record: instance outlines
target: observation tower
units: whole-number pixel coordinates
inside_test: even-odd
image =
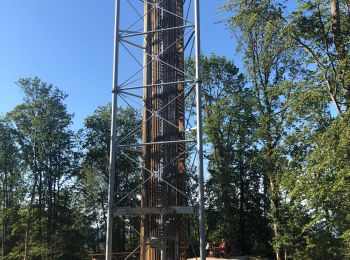
[[[200,238],[200,258],[205,260],[205,245],[203,172],[202,129],[201,80],[200,59],[199,0],[115,0],[115,30],[111,133],[107,230],[106,241],[106,260],[112,260],[113,223],[114,218],[120,218],[129,226],[129,230],[135,231],[140,237],[138,246],[122,259],[128,259],[136,255],[143,260],[187,259],[187,253],[190,243],[190,228],[189,219],[191,215],[198,215],[198,223]],[[124,157],[130,164],[130,168],[139,169],[140,175],[140,187],[126,192],[118,192],[118,159]],[[118,133],[118,106],[129,106],[140,113],[142,118],[140,125],[123,136]],[[188,184],[191,175],[198,175],[198,190],[196,199],[189,195]],[[133,195],[140,203],[126,206],[120,203]],[[139,143],[128,143],[126,139],[135,133],[140,133]],[[139,227],[130,226],[130,218],[139,217]],[[131,66],[130,60],[136,64]]]

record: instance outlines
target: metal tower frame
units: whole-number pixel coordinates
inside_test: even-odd
[[[168,10],[152,0],[125,0],[137,14],[139,18],[125,30],[120,29],[121,5],[121,0],[115,0],[114,52],[113,71],[112,100],[111,135],[110,154],[109,177],[108,205],[106,243],[106,260],[112,260],[112,236],[113,218],[128,215],[157,215],[161,216],[169,214],[179,214],[183,215],[188,214],[198,213],[199,219],[200,249],[200,260],[206,259],[205,246],[204,186],[203,168],[202,117],[201,77],[200,46],[200,31],[199,0],[193,0],[193,22],[189,21],[188,14],[184,17],[180,17],[175,13]],[[144,147],[151,146],[158,146],[180,144],[196,144],[196,149],[198,184],[198,196],[197,203],[199,204],[194,207],[184,206],[164,207],[149,207],[129,208],[117,207],[116,203],[121,201],[131,194],[135,193],[135,189],[125,194],[115,203],[116,194],[115,187],[115,180],[118,175],[118,170],[116,163],[117,153],[124,149],[129,149],[140,152]],[[123,144],[121,140],[126,140],[134,131],[142,130],[143,126],[149,119],[156,118],[171,125],[173,124],[160,115],[161,110],[170,105],[175,99],[172,99],[156,111],[148,111],[144,104],[145,100],[144,95],[139,95],[134,91],[157,87],[164,87],[178,84],[182,84],[188,86],[186,96],[194,91],[196,114],[192,121],[196,123],[196,127],[190,129],[196,129],[196,138],[189,139],[169,140],[153,142],[144,142],[132,144]],[[165,49],[161,50],[158,56],[150,55],[145,51],[145,44],[136,43],[133,39],[139,36],[144,37],[148,35],[154,35],[171,30],[182,30],[182,42],[187,38],[183,48],[190,46],[191,50],[189,56],[191,56],[193,47],[195,51],[194,56],[195,78],[187,74],[183,68],[176,68],[158,57],[167,50]],[[119,97],[121,102],[135,109],[130,103],[138,103],[134,100],[141,99],[143,102],[142,107],[151,115],[144,119],[138,129],[132,129],[129,134],[117,140],[117,106]],[[144,82],[141,85],[129,86],[138,81],[134,79],[137,74],[145,69],[151,62],[158,62],[180,73],[182,73],[183,77],[169,82],[159,82],[148,84]],[[182,19],[184,25],[164,28],[158,28],[151,30],[136,31],[130,29],[136,24],[144,19],[150,11],[156,9]],[[127,80],[120,84],[119,81],[119,58],[121,45],[132,58],[142,67],[130,76]],[[170,188],[187,197],[187,194],[162,178],[158,172],[154,172],[141,165],[142,170],[149,173],[150,177],[142,180],[142,185],[150,180],[151,177],[162,181]],[[135,54],[128,49],[127,45],[135,47],[143,51],[143,61],[139,61]],[[134,2],[140,2],[144,5],[150,6],[150,10],[145,10],[143,15],[134,7]],[[124,259],[127,259],[142,246],[140,245]],[[127,159],[132,163],[141,164],[129,157]],[[176,45],[179,39],[177,39],[167,47]],[[185,86],[181,94],[185,95]],[[134,227],[130,228],[139,233]],[[148,61],[144,57],[150,56]],[[162,260],[166,259],[162,253]],[[192,120],[188,118],[187,123]],[[191,3],[187,5],[190,7]],[[186,11],[189,12],[190,8]]]

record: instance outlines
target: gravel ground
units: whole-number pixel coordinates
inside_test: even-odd
[[[252,256],[236,256],[238,257],[230,258],[214,258],[208,257],[205,259],[210,260],[268,260],[267,258],[263,258],[255,256],[256,257]],[[198,257],[196,258],[191,258],[187,260],[200,260],[200,258]]]
[[[246,256],[240,256],[242,257],[230,258],[212,258],[208,257],[205,259],[210,260],[220,260],[218,259],[223,260],[247,260],[252,259],[254,258],[250,258]],[[187,260],[196,260],[196,259],[197,258],[192,258],[190,259]],[[197,259],[197,260],[198,260],[199,260],[199,256]]]

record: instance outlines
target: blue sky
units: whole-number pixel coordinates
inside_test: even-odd
[[[23,95],[15,82],[22,77],[32,77],[37,76],[66,92],[69,96],[66,101],[69,111],[75,114],[74,128],[82,127],[84,118],[92,113],[99,106],[111,101],[113,45],[114,0],[107,0],[0,0],[0,115],[9,111],[22,101]],[[219,0],[200,0],[201,8],[201,29],[202,53],[207,54],[214,53],[218,55],[225,55],[233,60],[235,48],[234,42],[224,24],[216,23],[224,16],[217,13],[219,7],[223,2]],[[122,20],[127,24],[130,10],[124,9]]]

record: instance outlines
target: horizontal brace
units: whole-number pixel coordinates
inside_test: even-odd
[[[126,207],[116,207],[114,210],[114,214],[115,216],[136,215],[166,215],[187,214],[196,214],[198,213],[198,209],[197,207],[187,206],[171,206],[167,207],[140,207],[136,208]]]
[[[177,236],[166,236],[162,235],[160,236],[144,236],[144,237],[146,244],[152,248],[157,248],[161,249],[166,241],[170,240],[176,242],[177,240]]]
[[[123,150],[132,152],[141,153],[142,153],[142,150],[141,149],[129,148],[123,148]]]
[[[128,34],[134,33],[138,33],[142,31],[142,29],[137,30],[137,31],[123,30],[120,29],[119,32],[122,33],[130,33]]]
[[[121,256],[126,255],[132,252],[118,252],[116,253],[112,253],[112,256]],[[93,253],[88,255],[92,256],[104,256],[107,254],[103,253]]]
[[[120,90],[120,93],[124,93],[124,94],[132,96],[138,98],[143,99],[143,96],[137,95],[133,93],[130,93],[126,91],[122,90]]]
[[[140,192],[115,192],[115,194],[120,195],[126,195],[124,194],[131,195],[140,195]]]
[[[182,140],[170,141],[154,142],[147,143],[133,144],[121,145],[117,145],[117,147],[122,148],[134,147],[141,146],[155,145],[170,144],[183,143],[192,142],[196,142],[196,139],[193,139],[189,140]]]
[[[147,49],[145,47],[137,44],[124,39],[121,39],[121,41],[133,46],[141,49]]]
[[[163,11],[173,15],[178,18],[182,19],[185,23],[186,22],[190,23],[191,22],[187,20],[187,18],[185,19],[184,17],[180,16],[175,13],[171,12],[171,11],[166,9],[162,7],[161,7],[159,3],[152,3],[145,0],[141,0],[141,2],[146,3],[149,5],[153,6],[151,7],[153,8],[161,10],[163,13]]]
[[[139,89],[152,87],[161,86],[177,84],[188,83],[195,83],[195,80],[185,80],[183,81],[177,81],[171,82],[157,83],[145,85],[137,86],[127,87],[119,88],[122,90],[128,90]]]
[[[137,33],[137,32],[124,35],[120,35],[120,39],[125,38],[137,36],[148,34],[158,33],[161,32],[171,30],[182,29],[187,28],[194,27],[194,25],[183,25],[185,26],[181,26],[166,28],[151,31],[141,32]]]
[[[176,240],[177,238],[177,236],[171,236],[159,235],[157,236],[144,236],[145,238],[145,240],[164,240],[162,239],[171,240]]]

